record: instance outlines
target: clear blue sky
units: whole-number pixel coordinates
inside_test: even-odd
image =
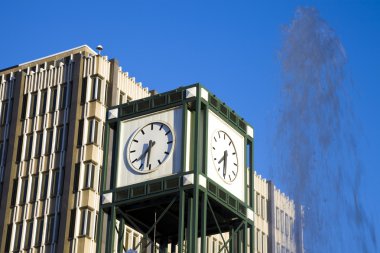
[[[119,60],[121,66],[144,85],[161,92],[176,88],[178,86],[200,82],[212,91],[255,127],[255,164],[257,171],[265,177],[270,177],[269,169],[272,165],[273,137],[275,133],[281,83],[281,70],[278,58],[278,54],[281,47],[281,28],[292,20],[296,8],[300,6],[314,6],[319,10],[320,14],[336,32],[345,48],[348,57],[347,74],[349,81],[355,85],[350,91],[352,101],[358,122],[357,136],[360,159],[365,169],[363,176],[361,197],[369,215],[374,218],[375,225],[380,226],[380,130],[380,50],[380,2],[375,0],[337,1],[327,0],[313,1],[190,1],[136,1],[65,1],[61,2],[43,1],[26,1],[22,4],[14,1],[3,1],[0,5],[1,12],[0,69],[84,44],[94,48],[99,44],[103,45],[105,55]]]

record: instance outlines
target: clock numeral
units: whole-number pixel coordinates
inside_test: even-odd
[[[151,130],[153,130],[153,122],[151,125]]]
[[[165,151],[164,153],[167,155],[169,155],[169,152]]]
[[[168,130],[170,131],[166,132],[165,136],[166,136],[172,131]]]
[[[141,131],[144,136],[145,134],[145,133],[142,129]]]
[[[232,181],[230,174],[229,177],[230,181]]]
[[[132,153],[136,152],[136,150],[131,150],[130,153]]]
[[[149,170],[151,170],[151,164],[149,164]]]
[[[238,166],[237,163],[234,163],[235,166]]]
[[[236,174],[233,170],[232,172],[236,178]]]
[[[226,137],[226,136],[225,132],[224,135],[224,141]]]
[[[214,137],[215,142],[217,142],[217,139]]]
[[[232,141],[230,141],[229,146],[232,144]]]
[[[218,171],[220,171],[220,167],[219,166]]]
[[[139,170],[142,170],[143,165],[145,164],[141,163],[139,167]]]
[[[218,135],[220,139],[220,132],[218,132]]]
[[[235,155],[237,153],[233,152],[232,155]]]
[[[168,141],[167,144],[169,144],[173,143],[173,141]]]
[[[158,162],[160,165],[162,163],[159,159]]]
[[[216,151],[215,147],[212,147],[214,151],[215,149]]]
[[[138,143],[138,140],[135,139],[132,141]]]
[[[159,129],[160,131],[163,127],[163,124],[162,123]]]

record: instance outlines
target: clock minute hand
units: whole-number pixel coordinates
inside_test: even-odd
[[[149,166],[150,162],[150,155],[151,151],[150,153],[152,147],[154,146],[155,142],[155,141],[150,140],[149,142],[149,146],[147,151],[148,153],[147,162],[147,166]]]
[[[223,176],[225,179],[226,172],[227,158],[227,154],[228,156],[227,150],[224,151],[224,157],[223,155],[224,160],[223,169]]]

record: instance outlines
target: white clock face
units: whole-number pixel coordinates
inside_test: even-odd
[[[161,165],[165,163],[171,154],[173,150],[174,145],[175,137],[173,130],[166,124],[162,122],[156,121],[148,124],[136,131],[136,132],[131,139],[127,151],[127,155],[130,166],[136,171],[140,173],[148,173],[158,169]]]
[[[234,143],[228,134],[223,131],[219,130],[214,132],[213,136],[211,138],[211,153],[215,169],[217,170],[218,174],[226,183],[231,184],[236,178],[238,174],[238,159]]]

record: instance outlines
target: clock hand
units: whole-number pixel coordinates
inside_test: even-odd
[[[143,159],[141,158],[145,157],[146,153],[148,153],[151,148],[155,143],[153,140],[153,142],[150,140],[149,143],[148,147],[137,159],[137,161]],[[151,141],[153,143],[151,145]]]
[[[227,154],[228,156],[227,150],[224,151],[224,157],[223,155],[224,160],[223,169],[223,176],[225,179],[226,172],[227,158]]]
[[[147,161],[147,166],[149,166],[150,162],[150,155],[151,151],[150,153],[152,147],[154,146],[155,142],[155,141],[150,140],[149,143],[148,152],[147,150],[148,154]]]

